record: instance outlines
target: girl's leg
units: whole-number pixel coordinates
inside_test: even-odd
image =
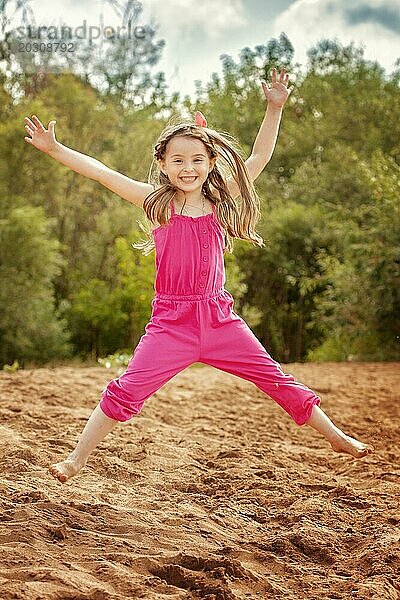
[[[310,418],[305,423],[320,433],[329,441],[334,451],[339,452],[348,453],[356,458],[360,458],[370,453],[375,449],[371,446],[363,443],[347,435],[336,426],[332,422],[319,406],[314,405]]]
[[[296,380],[292,375],[284,373],[279,363],[272,358],[243,319],[231,311],[232,301],[221,295],[219,301],[219,311],[215,312],[214,305],[210,305],[209,311],[203,318],[203,323],[212,322],[203,332],[202,354],[199,361],[252,382],[281,406],[298,425],[308,424],[326,437],[335,451],[347,453],[359,459],[374,449],[345,434],[335,426],[319,407],[320,399],[311,389]]]
[[[119,422],[125,422],[140,412],[145,401],[149,398],[173,377],[198,359],[198,344],[194,343],[192,329],[178,328],[172,323],[171,327],[164,329],[160,320],[146,325],[146,334],[142,336],[126,369],[119,377],[109,382],[102,394],[102,399],[91,415],[83,431],[76,447],[67,459],[50,467],[51,474],[63,483],[76,474],[84,467],[91,452]],[[163,316],[163,323],[167,323],[168,305],[165,301],[161,307],[154,303],[155,313]],[[176,311],[172,310],[172,320],[176,319]],[[185,311],[190,315],[190,303]],[[182,308],[179,315],[186,314]]]
[[[85,465],[90,454],[94,449],[116,425],[118,421],[110,418],[104,414],[99,405],[93,411],[82,432],[79,441],[75,448],[66,460],[50,466],[50,473],[62,483],[66,482],[69,478],[77,474]]]

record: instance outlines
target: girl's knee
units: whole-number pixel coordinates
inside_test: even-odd
[[[115,381],[111,381],[103,391],[100,406],[106,416],[121,422],[127,421],[140,412],[146,398],[138,398],[132,393],[128,393],[119,386]]]

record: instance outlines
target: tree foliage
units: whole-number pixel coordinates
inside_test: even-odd
[[[144,213],[97,184],[69,170],[24,143],[23,116],[37,113],[44,122],[57,119],[56,134],[62,142],[138,180],[146,181],[152,159],[152,145],[172,114],[192,115],[196,109],[204,112],[211,127],[233,134],[240,142],[245,159],[249,155],[266,107],[259,80],[268,79],[271,68],[285,66],[296,85],[284,112],[274,156],[255,183],[263,204],[259,231],[267,245],[262,249],[237,240],[234,255],[226,257],[227,287],[237,299],[235,305],[268,350],[280,361],[325,360],[395,360],[399,358],[400,312],[399,168],[400,160],[399,70],[388,76],[378,64],[364,59],[362,49],[325,39],[309,50],[305,73],[293,62],[294,48],[284,34],[264,45],[243,49],[237,62],[223,54],[223,76],[214,75],[206,85],[198,84],[196,101],[175,94],[167,101],[163,73],[152,79],[151,68],[159,57],[151,42],[139,71],[135,94],[129,87],[125,69],[102,67],[112,80],[108,89],[96,85],[80,70],[19,78],[11,71],[1,72],[0,103],[0,202],[1,280],[0,359],[4,362],[35,360],[39,363],[52,357],[73,355],[96,358],[120,349],[129,352],[138,342],[150,315],[155,271],[154,255],[144,257],[130,245],[144,236],[137,223]],[[115,45],[115,56],[122,56],[123,46]]]
[[[66,357],[70,355],[70,346],[66,323],[55,310],[54,301],[53,277],[58,273],[62,263],[59,253],[59,243],[51,234],[51,224],[45,214],[43,208],[26,205],[11,209],[7,218],[0,219],[0,243],[1,247],[0,270],[0,360],[2,364],[11,363],[17,358],[42,363],[57,357]]]

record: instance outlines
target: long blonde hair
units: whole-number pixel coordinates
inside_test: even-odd
[[[171,201],[178,190],[170,181],[167,175],[161,171],[159,161],[164,159],[168,142],[175,136],[186,136],[203,141],[210,159],[218,158],[202,187],[203,194],[215,205],[217,217],[225,233],[225,252],[233,253],[233,238],[241,238],[261,247],[265,246],[263,239],[257,233],[255,228],[260,218],[260,200],[251,180],[246,166],[240,154],[239,144],[233,137],[226,133],[220,133],[208,127],[201,127],[194,124],[184,122],[166,127],[160,135],[153,149],[153,164],[157,161],[158,171],[154,177],[149,174],[149,183],[161,186],[148,195],[144,201],[143,208],[149,221],[154,224],[164,225],[169,222],[168,208]],[[149,237],[132,245],[136,249],[142,250],[144,255],[149,255],[155,247],[149,224],[144,225],[138,221],[140,227]],[[237,203],[229,193],[223,168],[225,166],[239,187],[241,202]],[[213,191],[218,191],[219,198]],[[224,164],[218,163],[221,158]]]

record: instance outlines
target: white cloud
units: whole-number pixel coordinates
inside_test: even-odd
[[[353,41],[355,45],[364,47],[364,57],[368,60],[376,60],[390,73],[393,68],[395,60],[400,56],[400,36],[391,28],[385,27],[382,20],[378,20],[379,10],[385,15],[389,13],[396,14],[397,1],[371,0],[353,0],[350,5],[347,0],[298,0],[275,19],[273,36],[278,36],[282,31],[286,33],[294,46],[295,50],[295,60],[303,64],[307,63],[306,51],[321,38],[336,39],[343,44],[347,44]],[[360,14],[370,15],[364,21],[360,19],[356,22],[352,22],[351,16],[358,8]],[[377,22],[370,21],[371,9],[376,13]]]
[[[166,43],[160,63],[154,68],[158,71],[163,71],[167,74],[168,93],[179,91],[182,97],[186,94],[193,95],[195,89],[194,80],[200,80],[204,83],[209,81],[212,71],[221,72],[221,64],[219,56],[227,50],[227,40],[232,39],[235,33],[250,29],[251,25],[247,20],[242,0],[219,0],[218,4],[213,0],[148,0],[143,5],[143,22],[149,22],[152,18],[157,26],[157,39],[165,39]]]
[[[146,14],[153,15],[160,24],[164,33],[173,36],[182,36],[194,31],[201,32],[207,38],[216,38],[222,32],[245,26],[246,22],[244,7],[241,0],[219,0],[217,4],[214,0],[168,0],[150,0],[144,4]]]

